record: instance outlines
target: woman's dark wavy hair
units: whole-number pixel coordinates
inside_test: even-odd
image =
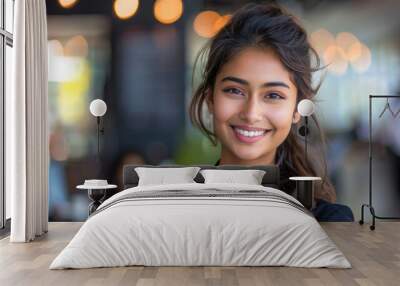
[[[278,56],[291,75],[292,79],[298,90],[297,103],[303,99],[313,99],[319,88],[319,84],[315,89],[312,85],[312,73],[321,69],[319,56],[310,44],[305,30],[296,18],[275,4],[257,4],[251,3],[244,6],[235,13],[230,20],[211,40],[199,53],[195,62],[195,70],[199,60],[205,64],[201,74],[201,82],[195,92],[190,105],[190,116],[192,123],[196,126],[215,144],[217,143],[216,135],[207,128],[203,120],[203,104],[212,99],[207,97],[208,91],[213,90],[217,74],[225,63],[245,48],[254,47],[272,49]],[[327,175],[327,166],[325,156],[325,138],[314,113],[311,117],[319,131],[322,146],[320,160],[320,165],[314,163],[316,159],[305,161],[303,156],[304,152],[295,128],[291,128],[289,135],[283,143],[278,147],[276,161],[287,165],[291,172],[299,176],[319,176],[323,178],[321,188],[317,190],[316,197],[332,202],[336,201],[336,192]],[[313,58],[315,61],[315,65],[310,64]]]

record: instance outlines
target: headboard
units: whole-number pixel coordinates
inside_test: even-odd
[[[254,169],[263,170],[267,173],[263,176],[262,185],[268,187],[279,188],[279,180],[280,176],[279,171],[279,167],[275,165],[244,166],[242,165],[221,165],[217,166],[209,165],[194,165],[190,166],[182,165],[156,165],[158,166],[150,165],[124,165],[123,170],[123,188],[125,189],[135,187],[138,185],[139,178],[135,170],[136,167],[144,167],[155,168],[159,167],[166,168],[189,167],[195,166],[204,169],[223,169],[227,170],[250,169]],[[199,183],[203,183],[204,179],[200,173],[198,173],[194,180]]]

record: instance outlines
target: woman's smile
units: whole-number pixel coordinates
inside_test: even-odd
[[[243,143],[253,143],[257,142],[261,140],[268,134],[273,130],[271,129],[267,129],[261,128],[242,125],[230,125],[233,131],[233,133],[236,139]]]

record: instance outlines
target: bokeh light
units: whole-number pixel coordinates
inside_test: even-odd
[[[347,52],[347,59],[351,62],[355,61],[360,58],[362,51],[362,44],[359,42],[352,44],[349,48]]]
[[[345,53],[348,60],[353,59],[357,57],[360,50],[361,49],[357,49],[357,47],[360,47],[360,42],[356,36],[351,33],[347,32],[342,32],[336,35],[336,44],[340,47],[342,48]]]
[[[125,20],[130,18],[135,15],[138,9],[139,5],[139,1],[137,0],[115,0],[113,7],[116,15],[119,19]]]
[[[356,72],[361,73],[366,72],[369,68],[372,62],[372,57],[370,49],[365,45],[363,44],[361,44],[360,52],[360,56],[355,59],[352,61],[351,62],[352,67]]]
[[[216,33],[220,30],[228,23],[231,18],[232,15],[228,14],[227,15],[221,16],[215,21],[213,29],[214,29],[216,35]]]
[[[311,44],[316,51],[317,51],[319,55],[323,55],[327,49],[333,45],[335,45],[335,38],[328,30],[324,29],[320,29],[315,31],[310,35],[310,40]]]
[[[361,42],[355,35],[349,32],[340,32],[334,37],[330,32],[325,29],[320,29],[313,32],[310,36],[310,43],[316,50],[321,57],[328,70],[332,73],[337,75],[341,75],[345,74],[348,68],[350,63],[355,71],[361,73],[367,71],[372,62],[371,53],[368,47]]]
[[[65,45],[65,49],[64,52],[66,56],[86,57],[88,54],[88,43],[85,37],[81,35],[77,35],[69,39]]]
[[[58,40],[51,40],[48,42],[48,46],[49,56],[54,57],[59,56],[63,56],[64,54],[64,49],[60,41]]]
[[[200,36],[206,38],[210,38],[214,36],[217,32],[215,28],[215,22],[219,20],[220,16],[217,12],[209,10],[208,11],[204,11],[198,14],[195,19],[193,25],[193,27],[196,33]]]
[[[62,6],[63,8],[67,8],[67,9],[72,7],[79,1],[77,0],[58,0],[58,1],[61,7]]]
[[[171,24],[175,22],[182,16],[183,12],[183,5],[182,0],[157,0],[154,4],[154,16],[156,20],[163,24]]]
[[[325,51],[323,55],[323,57],[324,63],[328,65],[327,69],[334,74],[339,75],[343,75],[347,70],[348,66],[348,62],[344,50],[340,47],[336,45],[330,45]]]

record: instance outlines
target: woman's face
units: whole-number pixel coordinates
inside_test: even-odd
[[[277,55],[271,50],[267,49],[247,48],[240,52],[222,67],[216,78],[212,96],[208,97],[208,107],[213,116],[214,131],[221,144],[221,164],[273,164],[277,147],[284,142],[289,133],[292,123],[296,123],[300,120],[300,116],[297,112],[296,104],[297,88],[292,82],[288,71],[281,62]]]

